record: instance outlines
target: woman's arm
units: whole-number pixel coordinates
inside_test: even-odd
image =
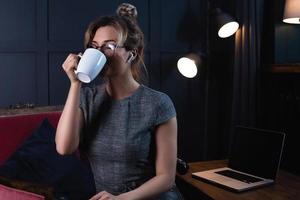
[[[80,91],[80,85],[74,85],[72,84],[70,88],[68,96],[61,116],[57,127],[56,135],[55,139],[57,152],[62,155],[69,154],[73,153],[77,148],[79,144],[80,132],[82,128],[83,120],[83,114],[80,108],[79,107],[80,97],[79,99]]]
[[[64,63],[63,68],[67,74],[70,80],[71,84],[66,102],[61,116],[57,128],[56,135],[55,139],[57,152],[62,155],[69,154],[73,153],[77,148],[79,144],[80,132],[82,128],[83,124],[83,113],[79,107],[80,99],[80,93],[81,83],[76,77],[74,71],[77,67],[78,59],[77,55],[70,54]]]
[[[108,199],[129,200],[147,199],[152,198],[168,190],[173,186],[175,178],[176,172],[177,146],[177,121],[175,117],[165,123],[158,126],[156,132],[156,138],[155,138],[157,146],[156,164],[156,176],[149,180],[139,187],[129,192],[120,195],[116,197],[104,191],[99,193],[92,198],[92,200],[104,199]]]

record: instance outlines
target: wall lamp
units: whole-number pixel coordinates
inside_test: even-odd
[[[221,10],[222,9],[216,8],[214,11],[214,12],[216,19],[218,34],[219,37],[221,38],[225,38],[229,37],[234,34],[238,30],[239,26],[239,23],[233,19],[233,17],[226,13]]]
[[[185,55],[186,56],[180,58],[177,63],[177,67],[179,71],[184,77],[189,78],[193,78],[197,75],[198,69],[202,62],[200,55],[198,55],[194,53],[192,53]]]
[[[285,6],[284,13],[283,22],[291,24],[300,24],[300,1],[298,0],[286,0],[285,2]]]
[[[212,15],[216,20],[216,23],[218,32],[218,36],[221,38],[225,38],[229,37],[234,34],[238,30],[239,26],[239,23],[232,18],[229,14],[225,13],[218,8],[216,8],[211,11]],[[197,75],[198,69],[202,63],[202,58],[201,54],[190,53],[180,58],[177,63],[177,67],[180,73],[185,77],[189,78],[193,78]],[[209,32],[206,33],[209,34]]]

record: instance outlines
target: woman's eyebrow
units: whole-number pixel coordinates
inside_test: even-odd
[[[103,41],[103,43],[113,42],[117,42],[115,40],[111,39]],[[92,43],[94,43],[100,46],[99,43],[93,40]]]

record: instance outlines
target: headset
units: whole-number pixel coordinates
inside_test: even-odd
[[[135,53],[131,52],[130,53],[129,57],[128,57],[126,62],[129,63],[131,63],[135,58],[134,54]]]
[[[131,63],[132,61],[136,59],[136,57],[138,57],[137,51],[135,50],[133,50],[129,52],[129,55],[127,59],[126,60],[127,63]],[[146,79],[148,79],[149,76],[148,73],[147,69],[144,62],[142,61],[144,60],[140,60],[145,74],[144,73],[145,77],[142,77],[142,79],[147,78],[144,80],[146,81]]]

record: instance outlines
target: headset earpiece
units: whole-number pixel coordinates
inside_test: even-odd
[[[131,63],[132,61],[135,57],[134,58],[134,53],[132,52],[130,52],[130,54],[127,60],[127,63]]]

